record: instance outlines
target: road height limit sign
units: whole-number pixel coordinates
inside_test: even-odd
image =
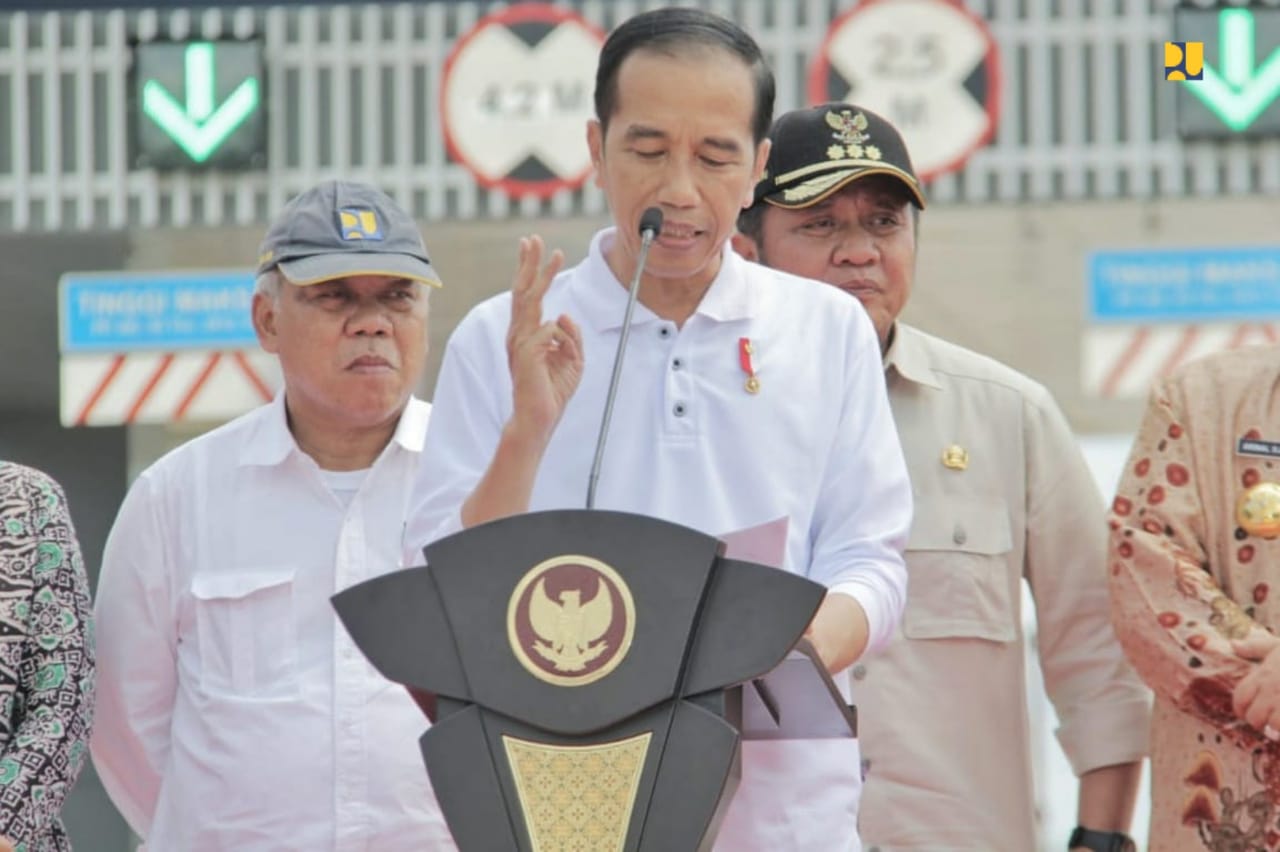
[[[575,13],[546,4],[526,2],[487,16],[461,37],[446,60],[441,88],[440,107],[446,145],[451,156],[465,166],[485,188],[499,189],[512,196],[535,195],[544,199],[563,189],[580,187],[592,172],[585,125],[593,113],[594,71],[604,34]]]
[[[886,117],[903,133],[917,174],[923,181],[961,168],[971,155],[993,138],[998,119],[1001,82],[998,49],[985,23],[954,0],[866,0],[834,20],[809,72],[808,95],[811,102],[843,101],[865,107]]]

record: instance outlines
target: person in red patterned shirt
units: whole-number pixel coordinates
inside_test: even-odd
[[[1280,624],[1280,611],[1271,590],[1280,582],[1280,349],[1267,347],[1226,352],[1193,362],[1156,384],[1112,506],[1109,558],[1112,613],[1117,633],[1130,660],[1156,694],[1151,745],[1152,785],[1151,850],[1280,850],[1280,641],[1273,632]]]

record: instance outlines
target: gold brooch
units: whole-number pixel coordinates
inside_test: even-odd
[[[944,449],[942,456],[942,463],[946,468],[959,471],[967,469],[969,459],[968,452],[963,448],[956,444],[952,444]]]
[[[1280,484],[1273,482],[1262,482],[1246,490],[1237,501],[1236,518],[1239,526],[1251,535],[1255,535],[1267,539],[1272,539],[1280,535]]]

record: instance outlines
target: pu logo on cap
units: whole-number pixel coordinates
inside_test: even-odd
[[[357,207],[339,208],[339,228],[342,239],[347,241],[358,240],[372,240],[379,241],[384,238],[376,215],[372,209]]]

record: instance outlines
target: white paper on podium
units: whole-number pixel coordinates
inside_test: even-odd
[[[746,740],[823,740],[856,738],[856,723],[840,709],[839,705],[848,703],[848,680],[843,672],[834,679],[827,679],[814,668],[815,659],[793,649],[775,669],[755,680],[743,693],[743,733]],[[766,523],[722,534],[726,558],[752,562],[782,569],[785,559],[789,518],[784,516]],[[777,697],[787,695],[787,717],[785,721],[777,716]]]
[[[724,556],[727,558],[758,563],[781,569],[785,562],[789,517],[783,516],[774,520],[755,526],[733,531],[719,536],[726,546]]]

